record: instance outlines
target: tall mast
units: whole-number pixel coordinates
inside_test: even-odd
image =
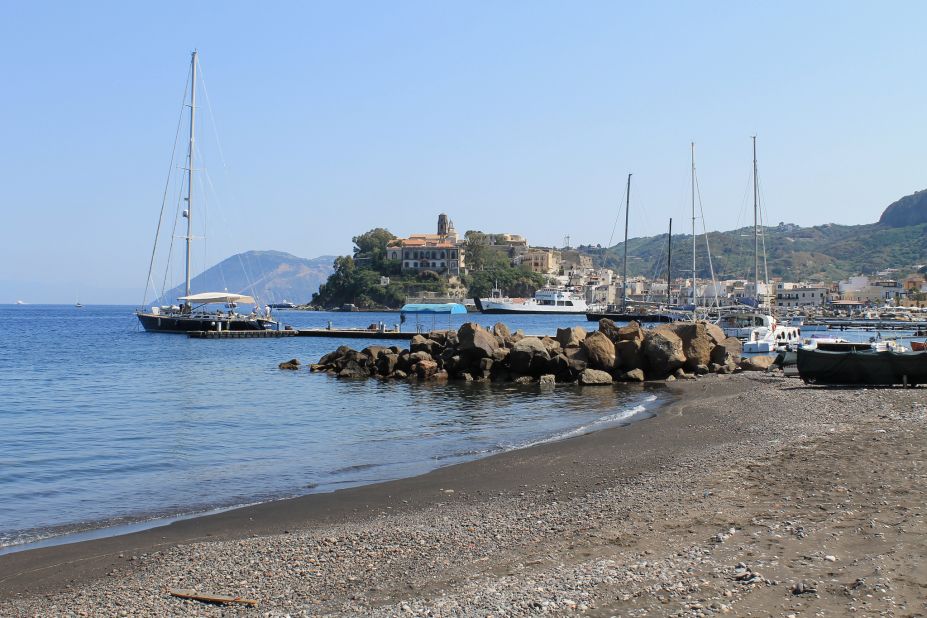
[[[626,215],[624,239],[624,253],[623,276],[623,289],[622,308],[626,307],[627,301],[628,284],[627,275],[628,247],[628,235],[629,213],[630,184],[632,174],[629,172],[628,177],[626,195]]]
[[[755,282],[755,291],[758,308],[760,303],[759,282],[760,284],[759,269],[759,239],[758,216],[758,192],[757,179],[758,175],[757,170],[756,147],[756,135],[752,136],[753,148],[753,182],[754,204],[754,230],[755,252],[754,260]]]
[[[667,270],[667,300],[668,304],[672,304],[671,289],[671,283],[672,279],[671,276],[672,254],[672,217],[669,220],[668,245]]]
[[[694,141],[691,144],[691,198],[692,220],[692,301],[694,308],[697,304],[696,266],[696,225],[695,202],[695,177],[696,171],[694,154],[695,150]],[[695,311],[693,311],[693,319],[695,319]]]
[[[186,200],[187,204],[186,215],[187,221],[185,275],[185,296],[191,296],[191,274],[190,270],[191,256],[192,224],[192,208],[193,204],[192,197],[193,189],[194,159],[195,131],[196,85],[197,57],[197,51],[193,50],[191,57],[191,88],[190,111],[190,126],[188,152],[188,183]]]

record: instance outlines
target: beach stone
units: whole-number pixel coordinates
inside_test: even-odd
[[[378,373],[385,376],[393,373],[397,366],[399,358],[399,354],[387,353],[381,355],[377,360],[376,366]]]
[[[550,357],[542,341],[536,337],[525,337],[515,343],[508,357],[509,366],[512,371],[519,374],[535,374],[539,375],[545,369]]]
[[[505,361],[509,355],[511,351],[509,348],[499,348],[493,352],[492,357],[495,362],[501,363]]]
[[[294,358],[288,361],[282,362],[278,365],[278,369],[285,370],[298,370],[300,366],[300,363],[298,359]]]
[[[648,374],[655,376],[666,376],[685,364],[686,358],[683,352],[683,340],[670,330],[659,328],[646,332],[644,340],[642,350]]]
[[[632,382],[645,382],[645,375],[642,369],[636,368],[626,372],[622,376],[624,380]]]
[[[773,364],[775,359],[770,356],[753,356],[741,360],[739,365],[742,370],[747,371],[767,371]]]
[[[562,348],[567,348],[569,347],[578,348],[586,337],[587,333],[585,329],[579,326],[566,328],[557,328],[556,338]]]
[[[529,375],[523,375],[516,377],[513,381],[515,384],[524,385],[530,384],[534,382],[534,378]]]
[[[613,383],[613,378],[608,372],[594,369],[590,369],[586,368],[579,376],[579,383],[584,386],[591,385],[607,385]]]
[[[598,327],[598,332],[608,337],[611,341],[616,342],[619,340],[619,333],[620,329],[614,321],[608,318],[603,318],[599,320]]]
[[[409,376],[408,375],[405,371],[401,370],[396,370],[391,376],[395,379],[405,379]]]
[[[724,365],[731,362],[735,363],[739,363],[742,353],[742,342],[738,339],[734,337],[727,337],[718,344],[712,349],[710,357],[711,361],[720,365]]]
[[[332,367],[329,365],[324,365],[315,363],[317,364],[310,364],[309,368],[310,372],[316,372],[327,371]]]
[[[499,348],[499,346],[494,336],[476,323],[469,322],[462,325],[457,333],[458,341],[457,349],[461,353],[473,358],[493,357],[493,352]]]
[[[489,358],[484,358],[479,360],[479,374],[485,377],[489,377],[491,373],[494,363],[493,359]]]
[[[615,345],[606,335],[599,331],[587,335],[582,344],[582,349],[586,352],[589,366],[595,369],[610,371],[614,369],[616,365],[616,358]]]
[[[556,381],[556,376],[552,374],[545,374],[539,377],[539,384],[543,387],[545,386],[550,387],[554,386]]]

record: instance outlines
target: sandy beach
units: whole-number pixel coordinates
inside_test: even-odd
[[[414,478],[249,507],[123,536],[0,556],[0,616],[268,616],[370,615],[495,616],[574,613],[594,616],[697,615],[927,615],[927,526],[925,522],[927,389],[850,389],[807,387],[798,380],[758,372],[731,376],[709,376],[667,385],[675,400],[654,417],[638,423],[445,468]],[[257,599],[257,608],[206,605],[169,596],[171,587]]]

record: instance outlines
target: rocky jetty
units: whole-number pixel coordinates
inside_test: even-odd
[[[408,348],[371,346],[358,351],[343,345],[309,367],[313,372],[326,372],[341,378],[369,378],[433,381],[451,380],[527,383],[577,383],[583,385],[606,385],[616,381],[640,382],[657,379],[690,379],[706,373],[730,373],[740,370],[741,343],[738,339],[726,337],[719,327],[706,323],[678,323],[661,325],[653,329],[644,329],[635,321],[621,328],[609,319],[599,321],[599,330],[588,333],[583,327],[559,328],[555,337],[530,337],[520,331],[512,332],[501,322],[489,330],[475,323],[466,323],[456,331],[435,331],[413,337]]]

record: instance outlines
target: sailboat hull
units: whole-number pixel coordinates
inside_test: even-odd
[[[215,316],[192,316],[170,315],[137,312],[137,316],[143,328],[148,332],[171,333],[184,333],[195,331],[253,331],[264,330],[274,325],[275,321],[258,318],[251,318],[244,316],[223,317],[219,318]]]

